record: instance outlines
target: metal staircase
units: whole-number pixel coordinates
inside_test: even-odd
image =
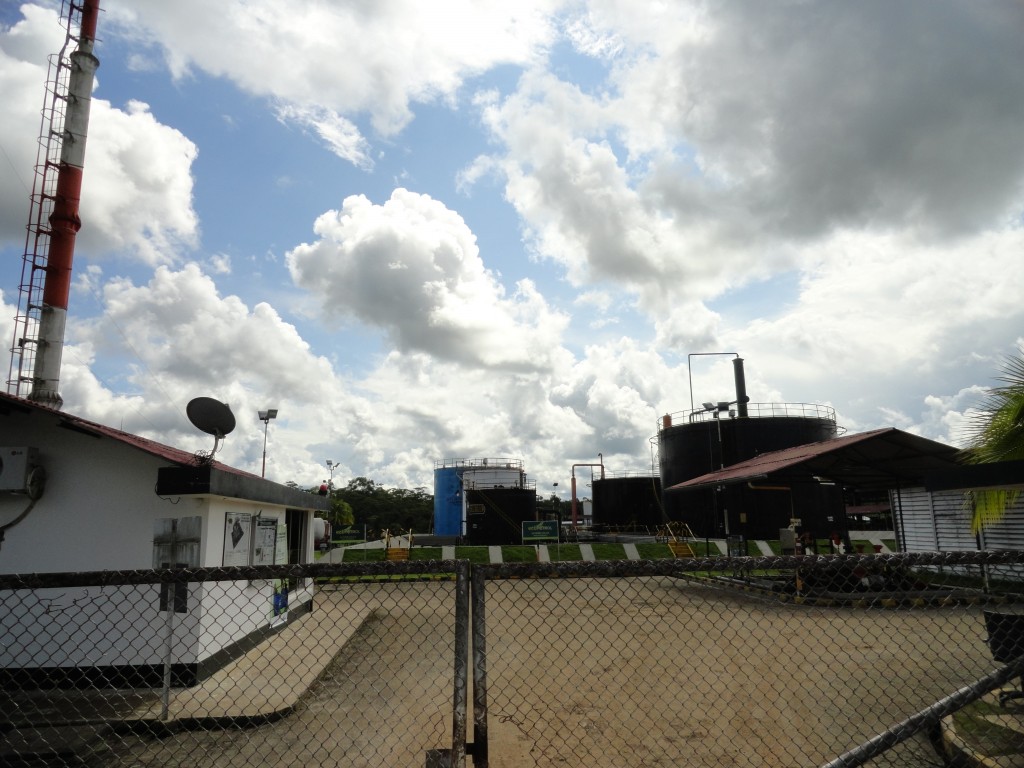
[[[691,530],[687,524],[678,521],[669,523],[659,529],[655,538],[665,538],[669,548],[675,558],[693,558],[697,556],[688,541],[695,538]]]

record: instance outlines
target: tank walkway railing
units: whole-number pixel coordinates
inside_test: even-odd
[[[836,423],[835,409],[827,405],[810,403],[752,403],[747,403],[747,418],[772,418],[787,417],[824,419]],[[659,431],[667,427],[693,423],[712,421],[718,418],[725,419],[736,418],[735,411],[721,412],[716,409],[697,409],[690,411],[680,411],[666,414],[657,421]]]
[[[596,478],[597,482],[604,480],[615,479],[629,479],[652,480],[660,479],[656,470],[606,470],[604,478]]]
[[[487,469],[502,470],[506,469],[523,470],[523,459],[505,458],[481,457],[479,458],[453,458],[434,461],[434,469],[460,468],[477,469]]]

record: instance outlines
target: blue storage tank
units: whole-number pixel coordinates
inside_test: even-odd
[[[462,467],[450,466],[435,467],[434,474],[434,534],[441,536],[462,536],[462,488],[461,477]]]
[[[521,460],[508,458],[457,458],[434,462],[434,536],[464,536],[468,533],[463,530],[464,494],[468,488],[511,488],[530,489],[534,486],[527,481]],[[467,481],[466,474],[472,479]]]

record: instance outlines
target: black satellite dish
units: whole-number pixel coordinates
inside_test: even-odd
[[[230,433],[236,426],[235,418],[229,406],[226,404],[209,397],[199,397],[190,401],[186,408],[186,412],[192,424],[202,431],[218,437],[223,437]]]
[[[211,461],[219,446],[221,440],[235,428],[236,422],[234,415],[228,405],[212,398],[206,397],[198,397],[190,401],[186,407],[186,414],[193,425],[200,430],[215,437],[214,448],[205,459]]]

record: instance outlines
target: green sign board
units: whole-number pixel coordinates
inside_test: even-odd
[[[543,521],[526,521],[522,522],[522,540],[523,544],[544,541],[559,541],[559,524],[557,520],[545,520]]]

